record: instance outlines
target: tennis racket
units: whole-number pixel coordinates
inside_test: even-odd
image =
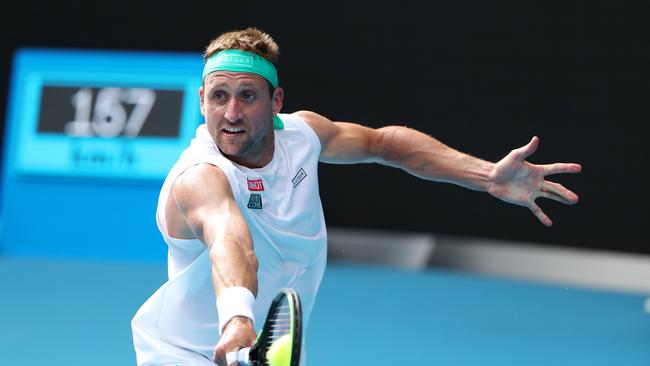
[[[228,365],[236,361],[242,366],[299,366],[302,341],[302,319],[300,299],[296,291],[292,289],[284,288],[274,299],[269,309],[267,317],[254,345],[250,348],[244,348],[237,351],[227,353],[226,358]],[[283,354],[288,356],[288,360],[285,358],[279,365],[269,363],[269,357],[273,359],[272,354],[279,346],[284,348]]]

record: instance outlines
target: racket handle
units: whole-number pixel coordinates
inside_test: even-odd
[[[226,354],[226,359],[228,366],[235,362],[238,362],[240,366],[251,366],[249,356],[250,348],[246,347],[248,348],[243,348],[237,351],[230,352]]]

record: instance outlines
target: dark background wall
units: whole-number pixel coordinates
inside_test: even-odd
[[[118,0],[104,3],[87,1],[41,2],[12,0],[0,4],[0,115],[5,115],[12,55],[19,46],[136,50],[200,51],[220,32],[255,25],[270,33],[281,46],[281,83],[285,88],[285,112],[308,108],[336,120],[353,121],[377,127],[389,124],[402,124],[417,128],[460,150],[494,162],[535,135],[542,137],[539,151],[528,160],[537,163],[568,161],[583,163],[582,175],[553,177],[579,194],[582,202],[572,208],[550,201],[538,201],[556,224],[551,228],[544,227],[524,208],[506,205],[486,195],[449,185],[421,181],[402,172],[379,166],[321,166],[321,191],[329,225],[419,231],[529,241],[551,244],[650,253],[647,224],[649,201],[648,186],[648,99],[650,95],[648,6],[638,7],[618,1],[510,2],[465,1],[422,3],[375,1],[337,1],[316,5],[307,3],[162,1],[144,2]]]

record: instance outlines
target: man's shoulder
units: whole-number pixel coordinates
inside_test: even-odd
[[[303,120],[316,137],[320,145],[324,145],[323,144],[335,130],[335,126],[333,122],[325,117],[315,112],[306,110],[301,110],[293,113],[293,114]]]
[[[313,124],[316,123],[320,122],[324,117],[323,117],[316,113],[312,111],[304,110],[300,110],[289,114],[293,116],[297,117],[309,125],[313,130]]]
[[[176,178],[173,184],[173,189],[177,195],[185,196],[188,195],[195,195],[196,193],[205,192],[211,194],[217,192],[224,192],[230,189],[227,177],[223,170],[217,166],[206,163],[201,163],[189,167]]]

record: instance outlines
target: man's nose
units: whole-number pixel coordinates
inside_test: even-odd
[[[231,98],[228,102],[224,115],[225,119],[226,119],[230,122],[237,122],[242,119],[243,115],[241,111],[239,102],[238,102],[237,98]]]

